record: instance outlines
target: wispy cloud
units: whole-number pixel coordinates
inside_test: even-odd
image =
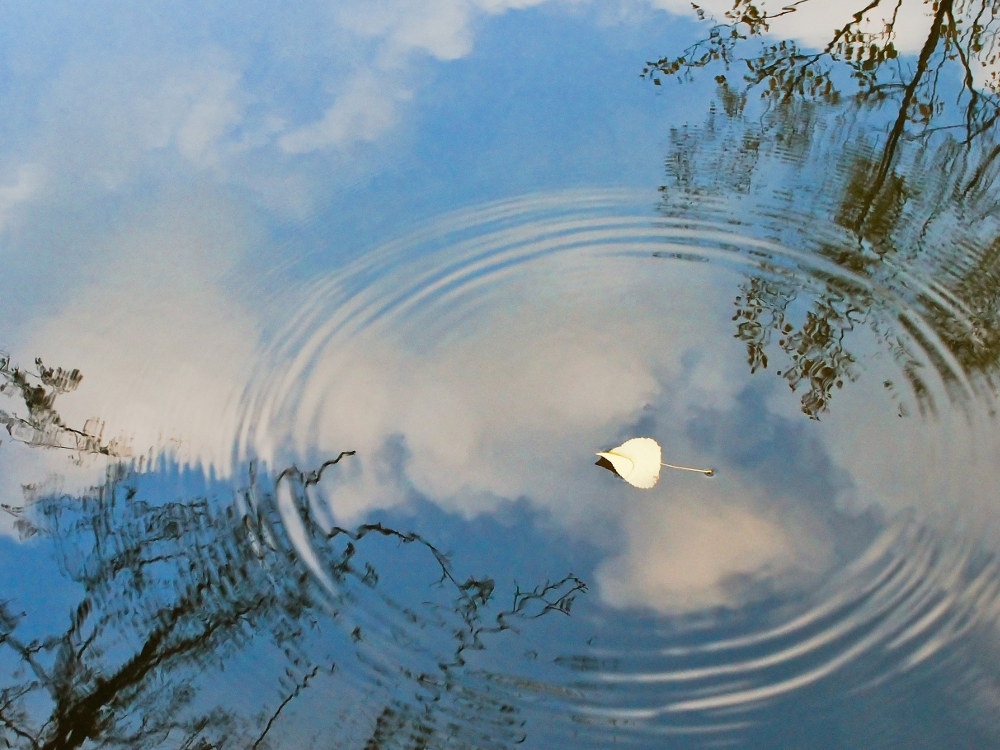
[[[373,141],[398,122],[404,103],[411,100],[420,83],[410,70],[420,67],[423,57],[445,62],[468,56],[473,47],[476,24],[485,16],[498,14],[513,8],[523,8],[540,4],[546,0],[433,0],[381,0],[377,2],[350,2],[337,4],[334,14],[338,27],[367,43],[368,54],[355,62],[356,69],[336,85],[337,92],[319,120],[300,126],[281,136],[278,142],[282,149],[292,154],[305,153],[331,148],[345,148],[358,141]]]
[[[320,120],[282,135],[277,142],[285,152],[292,154],[308,153],[327,148],[345,148],[359,141],[370,142],[374,141],[397,122],[399,105],[412,98],[412,93],[407,89],[385,81],[385,77],[368,70],[355,73]]]

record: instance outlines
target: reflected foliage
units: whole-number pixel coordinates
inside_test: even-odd
[[[775,373],[784,378],[792,390],[802,390],[801,407],[804,413],[815,419],[827,410],[835,389],[843,388],[844,382],[857,379],[856,357],[844,347],[844,338],[865,313],[849,294],[836,299],[832,297],[819,299],[813,308],[806,311],[804,320],[797,325],[787,321],[786,312],[797,296],[794,288],[789,285],[759,277],[752,277],[742,286],[743,294],[736,298],[737,311],[733,318],[737,322],[736,337],[746,343],[751,373],[768,367],[767,351],[775,344],[781,349],[789,365]]]
[[[945,133],[901,143],[871,127],[863,108],[794,100],[779,103],[761,117],[745,114],[745,100],[733,99],[730,89],[720,89],[720,101],[702,126],[674,129],[665,165],[668,179],[662,189],[665,210],[683,195],[747,196],[771,208],[773,238],[791,247],[802,246],[802,236],[783,236],[780,226],[793,216],[808,224],[819,222],[831,228],[808,237],[805,244],[845,273],[823,275],[810,268],[793,271],[762,263],[767,273],[748,278],[736,300],[735,336],[746,343],[750,371],[772,368],[801,396],[802,412],[815,420],[828,410],[835,392],[858,377],[860,355],[851,349],[851,333],[862,326],[872,331],[898,365],[921,412],[936,408],[926,382],[926,367],[932,365],[958,399],[969,385],[994,391],[1000,367],[1000,338],[996,322],[1000,301],[1000,208],[995,187],[1000,171],[1000,149],[985,137],[969,143]],[[887,299],[876,299],[869,290],[873,286],[891,290],[927,322],[948,353],[946,357]],[[899,384],[888,382],[885,388],[897,395]],[[909,413],[905,404],[899,403],[900,415]],[[871,283],[852,283],[852,276]]]
[[[799,0],[772,14],[750,0],[736,0],[722,23],[713,23],[708,37],[679,55],[648,63],[641,74],[660,84],[661,74],[690,79],[694,70],[718,63],[728,68],[739,61],[748,69],[742,84],[732,89],[724,73],[717,76],[727,113],[732,115],[746,103],[747,95],[760,89],[760,97],[787,112],[792,101],[838,104],[842,96],[835,83],[837,70],[847,70],[858,86],[850,104],[869,109],[894,109],[879,159],[853,187],[855,193],[850,222],[855,231],[861,233],[867,221],[882,222],[902,183],[894,180],[894,167],[901,139],[956,128],[964,130],[962,142],[968,146],[975,137],[992,130],[1000,114],[1000,65],[998,45],[1000,3],[990,0],[925,0],[927,35],[915,63],[903,62],[892,45],[903,4],[873,0],[845,16],[844,25],[831,31],[831,40],[821,52],[802,53],[793,40],[763,46],[758,56],[738,57],[736,52],[749,37],[760,37],[769,31],[772,20],[797,12],[807,12],[812,0]],[[872,16],[880,10],[887,17],[877,22]],[[961,81],[956,92],[950,81]],[[701,19],[705,12],[694,6]]]
[[[103,424],[97,419],[91,419],[79,430],[66,425],[55,409],[55,401],[58,396],[74,391],[82,381],[83,377],[79,370],[46,367],[40,358],[35,360],[36,372],[32,373],[11,365],[9,356],[0,351],[0,393],[22,402],[23,414],[0,410],[0,421],[15,440],[34,446],[65,449],[81,454],[99,454],[118,457],[126,456],[129,452],[126,446],[116,439],[106,443],[102,439]]]
[[[326,591],[295,551],[272,495],[251,470],[250,481],[231,504],[198,497],[161,503],[145,497],[125,468],[115,467],[103,485],[83,497],[57,495],[37,497],[31,509],[39,540],[52,546],[61,571],[81,592],[58,626],[40,634],[12,600],[0,602],[0,746],[51,750],[90,746],[136,748],[262,748],[274,746],[271,738],[303,723],[290,717],[318,686],[322,712],[312,717],[336,747],[439,747],[453,738],[461,745],[504,748],[524,738],[524,727],[511,706],[469,678],[463,668],[469,650],[486,650],[489,635],[552,612],[566,613],[585,585],[573,576],[516,593],[511,607],[498,607],[492,579],[458,578],[445,554],[419,535],[378,524],[321,530],[311,519],[303,489],[323,472],[285,471],[274,487],[289,480],[297,484],[294,503],[306,525],[323,574],[338,587]],[[362,716],[382,694],[386,707],[351,741],[330,723],[338,691],[329,689],[342,671],[360,666],[376,678],[360,709]],[[393,561],[411,566],[429,562],[439,575],[431,589],[408,593],[418,601],[409,604],[392,591]],[[358,617],[366,608],[387,624],[390,641],[376,639]],[[395,665],[383,652],[405,643],[428,658]],[[386,555],[377,540],[394,542],[396,558]]]
[[[894,43],[901,13],[916,14],[896,1],[874,0],[851,7],[844,4],[843,24],[830,32],[829,42],[819,51],[803,50],[793,39],[762,45],[755,54],[742,55],[747,39],[764,37],[776,19],[796,13],[807,13],[820,0],[801,0],[783,5],[772,13],[758,0],[736,0],[721,20],[712,19],[707,36],[679,54],[648,62],[642,74],[659,86],[664,76],[688,80],[697,69],[721,65],[716,81],[746,93],[759,91],[759,97],[778,103],[796,98],[836,104],[848,95],[857,103],[878,104],[893,102],[900,112],[892,130],[913,126],[926,129],[957,102],[967,139],[994,125],[1000,108],[1000,89],[997,36],[999,3],[989,0],[924,0],[926,36],[914,64],[902,61]],[[733,66],[742,74],[742,82],[730,81]],[[693,5],[700,19],[708,20],[705,10]],[[950,78],[961,82],[958,93],[949,85]],[[845,93],[843,82],[851,81],[853,92]]]

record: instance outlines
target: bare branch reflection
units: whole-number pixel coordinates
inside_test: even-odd
[[[389,700],[361,747],[384,747],[387,735],[407,728],[409,747],[445,744],[447,736],[488,736],[484,747],[508,747],[524,737],[525,729],[513,706],[482,688],[463,671],[468,650],[486,651],[490,636],[552,612],[568,614],[575,597],[587,589],[575,576],[516,592],[509,608],[495,606],[493,579],[457,576],[446,554],[420,535],[376,523],[321,531],[301,504],[311,534],[323,537],[323,568],[343,588],[332,600],[301,562],[287,536],[273,498],[254,471],[234,504],[202,497],[160,502],[147,498],[127,469],[116,465],[101,486],[85,496],[38,496],[30,509],[40,539],[52,547],[61,571],[82,592],[62,627],[34,636],[13,600],[0,602],[0,740],[3,746],[57,750],[83,747],[178,748],[267,747],[288,713],[317,685],[326,685],[324,703],[337,700],[329,688],[347,663],[371,667],[378,678],[370,696],[384,695]],[[404,643],[428,631],[440,634],[420,648],[432,650],[434,670],[417,671],[415,663],[385,663],[380,652],[388,645],[354,621],[359,608],[370,605],[365,596],[373,594],[386,612],[400,614],[400,630],[389,628]],[[430,610],[405,598],[421,600],[428,592],[393,589],[394,565],[414,557],[384,558],[372,539],[394,539],[399,546],[428,552],[441,574],[432,588],[451,594]],[[308,486],[348,452],[311,473],[288,469],[281,476]],[[450,643],[450,653],[437,655],[435,643]],[[326,714],[314,718],[320,725],[331,720]],[[252,690],[240,674],[252,674]]]
[[[744,114],[745,101],[733,101],[731,89],[720,88],[721,110],[713,106],[704,125],[673,129],[666,161],[667,182],[661,187],[665,210],[684,195],[750,195],[772,207],[770,211],[825,221],[843,237],[816,235],[814,251],[844,271],[846,276],[816,276],[812,290],[780,271],[747,279],[735,301],[734,335],[746,344],[750,372],[772,369],[800,394],[802,413],[815,420],[827,411],[835,393],[859,376],[859,354],[851,350],[850,333],[862,326],[870,329],[897,363],[922,413],[936,409],[925,380],[927,375],[912,341],[921,335],[895,319],[898,312],[888,308],[864,286],[848,281],[852,274],[897,291],[916,307],[961,367],[939,358],[930,362],[958,398],[960,380],[968,376],[981,387],[994,391],[1000,367],[1000,339],[997,334],[1000,210],[995,191],[1000,150],[985,138],[969,144],[946,134],[902,142],[872,130],[862,108],[796,100],[781,101],[761,118]],[[934,280],[946,293],[942,296],[922,294],[899,281],[903,272]],[[770,177],[780,169],[784,176],[779,184]],[[885,387],[894,393],[898,384],[887,382]],[[901,417],[910,411],[900,402]],[[937,357],[931,347],[924,356]]]
[[[10,364],[10,356],[0,351],[0,393],[20,398],[27,412],[23,417],[0,409],[0,422],[14,439],[32,446],[67,449],[82,454],[99,454],[117,457],[129,456],[129,448],[117,439],[104,443],[102,437],[103,425],[99,419],[91,419],[80,429],[71,428],[65,424],[55,409],[55,401],[58,396],[71,392],[79,386],[83,378],[79,370],[46,367],[40,358],[35,359],[37,373],[30,373]]]
[[[899,110],[890,132],[892,144],[912,125],[924,132],[939,126],[944,112],[958,110],[960,118],[943,126],[963,128],[966,142],[991,127],[1000,113],[1000,83],[996,61],[998,22],[996,4],[987,0],[945,0],[924,3],[929,12],[925,20],[925,37],[914,66],[903,65],[895,44],[902,13],[916,15],[912,8],[902,9],[902,3],[873,0],[843,11],[843,24],[830,30],[828,43],[818,52],[806,51],[792,38],[775,43],[763,43],[756,54],[740,55],[748,39],[767,35],[776,19],[794,14],[805,15],[820,4],[814,0],[799,0],[770,13],[759,0],[736,0],[720,21],[712,20],[707,36],[679,54],[647,63],[641,74],[660,86],[663,76],[690,80],[696,70],[716,65],[723,68],[715,80],[729,88],[731,67],[739,63],[743,82],[731,84],[744,93],[760,91],[759,97],[777,103],[798,99],[835,104],[848,97],[858,103],[878,105],[891,101]],[[945,82],[952,74],[962,83],[954,107],[948,105],[954,94]],[[842,94],[844,78],[854,83],[854,94]],[[694,8],[701,20],[709,20],[706,12],[695,4]],[[986,79],[977,84],[977,72],[983,70]],[[886,163],[878,171],[887,175]]]

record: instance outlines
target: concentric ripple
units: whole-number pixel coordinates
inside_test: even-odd
[[[701,198],[676,206],[676,215],[649,216],[649,201],[630,193],[602,191],[538,196],[504,202],[452,215],[396,242],[370,252],[349,267],[321,276],[301,294],[306,299],[286,327],[278,332],[255,383],[248,387],[238,455],[264,455],[276,438],[269,425],[286,419],[307,383],[318,356],[335,341],[348,340],[373,327],[419,330],[429,343],[447,336],[457,321],[503,305],[506,279],[532,272],[532,265],[551,258],[564,259],[582,294],[594,286],[594,274],[611,273],[628,259],[641,262],[651,257],[712,265],[789,283],[798,291],[817,294],[829,286],[872,307],[901,340],[917,348],[943,381],[958,388],[957,395],[970,394],[969,375],[923,314],[927,303],[946,309],[957,326],[966,325],[974,333],[960,299],[932,279],[917,277],[888,262],[877,267],[878,273],[862,274],[830,260],[832,246],[863,257],[856,240],[838,226],[814,227],[815,217],[769,214],[766,207],[751,221],[734,218],[759,208]]]
[[[935,660],[950,647],[977,632],[989,634],[1000,611],[1000,568],[995,558],[973,567],[969,545],[948,543],[914,522],[901,521],[883,532],[859,558],[848,565],[797,609],[784,612],[781,620],[770,628],[737,628],[735,633],[717,627],[670,638],[647,634],[642,650],[594,648],[577,656],[561,656],[558,663],[575,674],[574,686],[585,698],[572,708],[609,726],[612,720],[670,733],[690,731],[728,733],[762,720],[762,710],[784,701],[827,701],[841,689],[853,700],[864,700],[881,686]]]
[[[526,715],[508,734],[598,746],[614,741],[644,743],[663,734],[685,737],[751,736],[769,723],[768,707],[865,700],[927,680],[957,660],[996,658],[975,651],[994,634],[1000,611],[1000,530],[990,525],[998,453],[987,380],[961,354],[979,333],[960,290],[873,255],[845,228],[743,201],[684,197],[653,212],[650,196],[602,190],[531,196],[452,214],[343,268],[320,273],[265,355],[246,395],[236,458],[273,467],[316,467],[347,450],[355,453],[323,475],[286,471],[275,495],[287,542],[342,613],[345,626],[368,644],[358,685],[403,676],[455,696],[453,719],[472,728],[484,695],[504,714]],[[590,570],[551,569],[546,580],[561,582],[534,603],[571,593],[579,600],[561,635],[533,636],[530,623],[516,629],[524,643],[493,657],[479,637],[508,629],[480,627],[496,582],[523,578],[530,561],[514,559],[485,582],[452,571],[431,535],[387,531],[382,521],[412,519],[414,503],[429,503],[457,525],[504,511],[520,501],[553,525],[552,543],[589,550]],[[654,492],[636,491],[592,466],[593,452],[638,434],[658,438],[668,461],[716,467],[718,478],[664,476]],[[372,533],[419,550],[428,576],[452,582],[450,605],[412,590],[414,559],[371,553],[379,582],[345,581],[345,541]],[[466,633],[457,650],[444,633]],[[591,593],[572,587],[577,573]]]

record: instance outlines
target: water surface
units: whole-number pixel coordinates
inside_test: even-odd
[[[291,748],[574,747],[989,747],[997,741],[1000,516],[996,512],[997,229],[994,93],[987,75],[948,58],[949,43],[988,63],[992,21],[966,32],[978,5],[908,3],[888,36],[877,8],[861,26],[838,26],[804,7],[763,27],[744,2],[701,22],[681,7],[487,4],[304,7],[297,15],[216,8],[195,26],[112,13],[128,41],[84,43],[81,31],[102,14],[69,9],[56,26],[65,50],[12,48],[5,62],[20,120],[10,123],[4,233],[3,483],[0,588],[0,735],[10,747]],[[594,454],[636,437],[655,438],[667,463],[713,468],[713,476],[664,469],[653,489],[638,489],[599,465]],[[835,38],[825,57],[815,30],[826,23]]]

